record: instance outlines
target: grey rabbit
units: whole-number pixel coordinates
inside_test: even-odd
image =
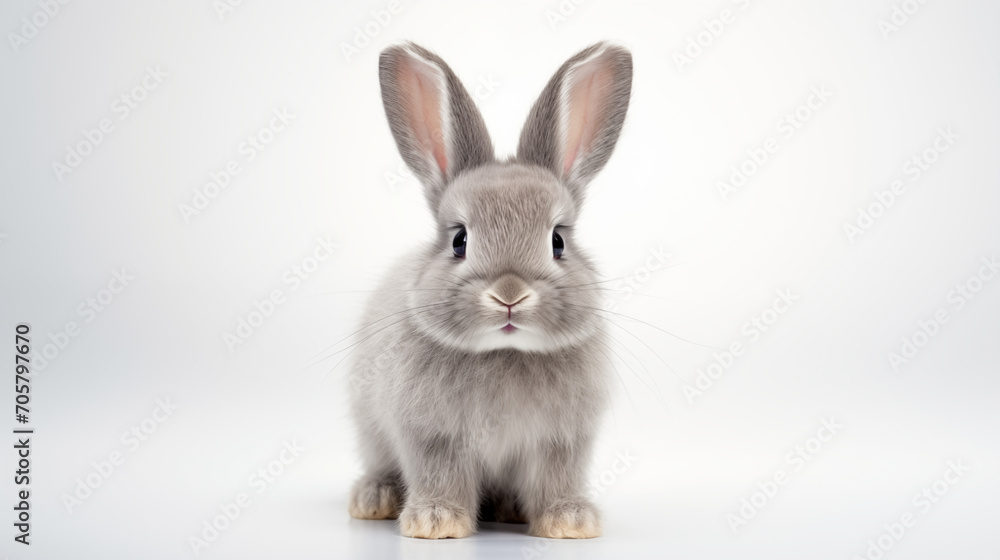
[[[354,485],[349,498],[349,514],[359,519],[397,519],[402,536],[434,539],[465,537],[475,532],[478,519],[529,523],[528,534],[551,538],[591,538],[600,535],[600,512],[585,496],[585,474],[601,419],[609,404],[610,364],[593,263],[575,243],[574,227],[589,181],[609,161],[627,113],[632,77],[631,53],[621,47],[599,42],[567,60],[547,84],[525,123],[515,157],[497,160],[483,120],[468,93],[442,59],[415,43],[387,47],[378,60],[381,93],[390,128],[404,161],[421,182],[438,229],[431,243],[397,262],[369,302],[349,378],[350,399],[365,473]]]

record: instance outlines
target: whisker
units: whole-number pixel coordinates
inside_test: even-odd
[[[411,288],[409,289],[383,290],[353,290],[329,292],[321,292],[307,295],[306,297],[313,297],[325,295],[335,295],[353,293],[403,293],[419,291],[448,291],[453,288]]]
[[[565,305],[567,305],[579,308],[608,313],[623,317],[644,324],[678,340],[694,345],[715,350],[723,350],[723,348],[699,343],[686,339],[645,321],[620,313],[599,308],[591,306],[586,306],[565,302]]]
[[[328,346],[311,357],[310,360],[315,360],[317,357],[364,330],[384,320],[403,313],[415,311],[436,306],[451,303],[447,301],[443,301],[411,308],[407,308],[390,314],[369,323]],[[306,365],[305,369],[320,362],[316,362]],[[329,357],[329,356],[320,360],[321,362]]]
[[[458,283],[453,283],[457,286],[461,286],[465,285],[466,281],[466,280],[459,276],[455,274],[445,270],[439,271],[442,272],[451,276],[459,281]],[[444,278],[440,278],[440,279],[445,280]]]
[[[567,286],[558,286],[557,288],[561,289],[595,285],[619,280],[623,280],[634,276],[636,274],[633,273],[614,278],[587,283]],[[668,269],[683,265],[690,264],[697,261],[686,261],[688,262],[676,263],[658,268],[657,271]]]
[[[624,293],[630,293],[637,296],[645,297],[662,300],[662,301],[679,302],[684,302],[685,300],[670,298],[637,292],[637,290],[618,290],[610,288],[599,288],[587,288],[573,289],[573,291],[600,291]]]
[[[423,309],[412,315],[406,317],[381,328],[373,333],[325,358],[321,361],[331,358],[337,354],[349,348],[352,349],[346,354],[326,373],[321,381],[321,383],[325,382],[328,376],[355,351],[364,342],[386,329],[394,325],[416,316],[422,313],[433,311],[429,309]]]
[[[364,362],[363,362],[358,365],[363,365],[366,363],[370,363],[374,365],[375,362],[379,357],[393,349],[397,345],[391,345],[374,356]],[[351,373],[351,371],[349,370],[340,377],[339,382],[343,382],[347,380]]]
[[[611,352],[634,376],[655,398],[656,396],[655,391],[650,387],[646,383],[642,378],[628,362],[605,341],[601,341],[601,344]],[[640,416],[631,398],[629,398],[637,418]],[[622,380],[623,386],[625,382]]]
[[[642,344],[667,367],[681,383],[684,383],[684,379],[648,344],[644,340],[633,333],[617,322],[609,318],[605,318],[608,322],[608,323],[617,327],[634,338]]]
[[[623,379],[618,371],[618,368],[614,365],[614,361],[602,350],[601,351],[598,347],[598,351],[602,353],[608,360],[608,362],[612,367],[621,384],[635,416],[638,418],[638,412],[634,402]]]
[[[556,286],[556,289],[567,289],[576,288],[601,284],[614,281],[623,280],[632,276],[632,274],[624,276],[588,283],[564,286]]]
[[[666,406],[666,403],[663,398],[662,393],[657,385],[650,371],[645,366],[635,353],[615,337],[609,331],[598,329],[612,340],[617,343],[634,358],[641,368],[645,371],[647,376],[652,384],[652,386],[648,385],[638,374],[634,369],[630,368],[639,380],[659,401],[661,405]],[[609,349],[625,363],[628,365],[627,361],[609,346]]]

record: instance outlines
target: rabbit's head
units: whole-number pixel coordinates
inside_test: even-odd
[[[611,155],[626,114],[631,88],[631,54],[622,48],[599,43],[571,57],[550,80],[533,107],[522,132],[516,156],[498,162],[482,118],[469,95],[448,66],[437,56],[413,43],[389,48],[380,55],[381,92],[389,124],[404,160],[421,182],[439,230],[408,287],[408,311],[421,332],[447,347],[478,352],[507,348],[533,352],[549,352],[586,342],[600,327],[598,279],[590,260],[576,243],[573,230],[588,181],[603,167]]]

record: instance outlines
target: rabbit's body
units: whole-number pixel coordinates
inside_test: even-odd
[[[582,201],[582,186],[609,156],[627,103],[631,68],[627,52],[597,45],[571,59],[555,77],[528,119],[517,158],[496,162],[480,116],[448,67],[431,53],[412,45],[388,50],[382,56],[383,100],[403,157],[423,181],[438,224],[438,237],[421,251],[397,262],[368,305],[351,375],[351,401],[366,473],[353,488],[349,508],[355,518],[399,518],[403,535],[428,538],[461,537],[474,532],[477,515],[503,520],[527,520],[534,535],[569,538],[598,536],[598,510],[584,497],[584,475],[601,416],[609,403],[608,349],[598,310],[597,278],[589,259],[573,244],[572,227]],[[567,124],[572,154],[567,155],[557,131],[545,128],[557,121],[560,99],[580,92],[561,90],[575,69],[587,77],[582,108],[591,115],[578,125],[579,144],[573,144],[573,119]]]
[[[542,442],[579,440],[581,431],[591,435],[598,416],[608,404],[607,370],[599,366],[607,351],[599,332],[580,344],[547,355],[508,349],[474,352],[451,349],[418,332],[408,315],[404,292],[396,292],[375,303],[366,315],[369,323],[390,316],[375,327],[401,320],[359,345],[352,382],[353,412],[358,425],[372,437],[360,438],[369,459],[378,458],[387,471],[400,471],[401,462],[396,451],[406,444],[404,438],[432,439],[447,436],[491,477],[510,465],[515,458],[539,447]],[[405,290],[405,283],[392,281],[392,290]],[[406,273],[405,264],[395,269]]]
[[[415,333],[406,320],[361,345],[358,360],[372,359],[355,371],[354,410],[365,464],[374,466],[377,479],[402,481],[407,456],[423,455],[425,460],[411,462],[408,479],[447,476],[440,489],[474,517],[489,488],[514,495],[524,492],[546,494],[541,485],[553,482],[533,475],[548,463],[562,472],[554,477],[570,487],[578,488],[600,413],[606,405],[608,388],[601,376],[592,375],[595,362],[603,358],[596,340],[546,356],[508,349],[471,353],[444,348],[428,337]],[[402,310],[378,304],[379,317]],[[559,463],[572,458],[582,468],[565,468]],[[394,507],[402,506],[404,490],[400,485]],[[447,453],[440,461],[433,455]],[[462,465],[449,463],[452,458]]]

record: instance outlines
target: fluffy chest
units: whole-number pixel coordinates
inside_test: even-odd
[[[505,453],[538,441],[559,439],[594,421],[607,401],[606,387],[588,370],[582,368],[571,359],[557,359],[551,356],[523,356],[512,353],[496,353],[470,360],[450,359],[436,360],[411,369],[397,392],[398,411],[409,417],[405,420],[429,432],[437,431],[462,440],[470,447],[487,452],[494,450]]]

